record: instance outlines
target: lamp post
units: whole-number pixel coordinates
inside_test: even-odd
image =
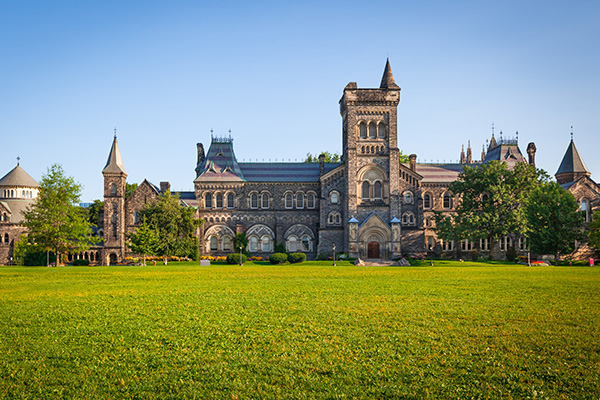
[[[239,265],[242,266],[242,245],[239,246],[240,252]]]
[[[336,266],[336,259],[335,255],[336,247],[335,242],[333,245],[333,266]]]

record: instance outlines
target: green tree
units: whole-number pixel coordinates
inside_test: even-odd
[[[143,255],[143,265],[146,265],[146,256],[152,256],[157,254],[160,248],[160,239],[158,230],[148,224],[146,216],[142,216],[142,222],[135,232],[129,232],[126,234],[127,240],[126,244],[134,253]]]
[[[547,180],[547,174],[525,163],[517,163],[513,169],[509,169],[505,162],[493,161],[474,167],[465,166],[457,180],[450,184],[449,189],[458,204],[451,215],[436,212],[436,231],[443,240],[481,239],[488,238],[492,250],[497,241],[508,234],[515,233],[525,234],[528,230],[525,212],[525,205],[529,195],[540,183]]]
[[[126,183],[125,195],[125,199],[128,199],[138,187],[139,185],[136,183]]]
[[[92,236],[92,231],[86,215],[75,204],[79,203],[81,187],[72,177],[67,177],[60,165],[55,164],[49,168],[47,173],[41,179],[38,198],[23,212],[24,218],[23,225],[27,227],[30,242],[35,244],[44,251],[53,251],[56,256],[58,266],[60,263],[60,255],[70,252],[78,252],[87,250],[92,245],[98,242],[99,238]]]
[[[340,158],[341,158],[339,153],[333,153],[326,151],[319,153],[324,155],[325,157],[324,162],[329,163],[336,163],[340,162]],[[319,161],[319,155],[316,155],[314,157],[311,153],[307,153],[307,156],[304,162],[309,163],[318,163]]]
[[[99,215],[101,210],[103,209],[104,203],[103,201],[97,199],[93,201],[93,202],[87,209],[89,223],[95,226],[98,226],[99,222]]]
[[[192,207],[185,207],[180,205],[179,196],[174,196],[168,191],[159,197],[156,202],[149,202],[140,212],[140,216],[147,219],[148,225],[156,230],[160,239],[160,243],[156,253],[165,258],[171,256],[190,257],[194,259],[198,259],[198,240],[196,236],[196,230],[203,221],[194,218],[195,209]]]
[[[576,201],[572,194],[566,191],[557,182],[548,182],[534,189],[529,197],[526,208],[526,215],[529,229],[528,238],[531,251],[536,254],[554,254],[556,266],[561,254],[571,253],[575,247],[575,241],[583,239],[583,219]]]
[[[587,229],[588,241],[589,245],[593,247],[598,250],[600,250],[600,211],[594,211],[592,221],[588,223]]]
[[[409,163],[410,160],[408,155],[404,154],[402,150],[400,150],[399,155],[400,162],[405,164]]]

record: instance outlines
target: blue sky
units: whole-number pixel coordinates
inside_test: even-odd
[[[238,160],[302,160],[308,152],[341,151],[341,120],[338,103],[345,85],[352,80],[360,87],[378,87],[387,56],[397,84],[402,88],[398,116],[398,141],[401,151],[418,154],[419,161],[457,161],[462,146],[470,139],[476,158],[495,124],[496,135],[513,136],[518,129],[522,152],[530,141],[537,143],[537,165],[554,175],[568,145],[573,124],[575,142],[594,178],[600,181],[600,157],[595,156],[599,146],[600,94],[600,3],[591,1],[564,2],[542,1],[457,1],[323,2],[75,1],[5,1],[0,10],[1,59],[0,126],[3,147],[0,176],[13,168],[19,155],[22,167],[37,180],[56,162],[84,186],[83,201],[102,197],[102,175],[115,127],[129,182],[170,181],[174,190],[193,190],[197,141],[209,145],[211,128],[219,136],[231,129]]]

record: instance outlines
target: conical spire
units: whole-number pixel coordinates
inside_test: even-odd
[[[387,59],[380,87],[382,89],[395,89],[399,88],[395,83],[391,68],[389,61],[389,59]]]
[[[569,146],[555,175],[558,182],[566,180],[569,182],[577,180],[582,176],[590,176],[591,174],[587,168],[576,147],[573,140],[571,139]]]
[[[122,173],[126,174],[126,172],[123,164],[118,145],[116,135],[115,135],[108,158],[107,162],[102,172],[105,173]]]

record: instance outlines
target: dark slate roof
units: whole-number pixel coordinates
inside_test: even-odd
[[[115,136],[112,144],[110,152],[108,157],[107,162],[102,172],[113,173],[126,173],[122,159],[120,153],[117,141],[117,137]]]
[[[0,181],[0,187],[39,187],[39,184],[22,168],[18,165],[5,175]]]
[[[246,181],[253,182],[318,182],[320,175],[319,163],[291,162],[266,162],[256,162],[252,163],[238,163],[241,169]],[[341,163],[324,163],[325,168],[324,173],[327,173],[339,166]]]
[[[560,185],[563,189],[567,190],[573,185],[577,182],[575,181],[570,182],[561,184]]]
[[[390,64],[388,59],[386,62],[385,69],[384,67],[384,72],[380,86],[383,89],[398,88],[397,84],[395,83]]]
[[[23,221],[24,217],[22,213],[27,207],[36,201],[33,199],[26,199],[17,198],[13,199],[6,199],[2,202],[8,207],[11,212],[10,222],[19,223]]]
[[[416,164],[416,172],[423,177],[422,182],[425,183],[450,183],[458,179],[458,175],[463,171],[463,167],[467,165],[469,166],[480,165],[478,164]]]
[[[581,173],[590,174],[583,160],[579,154],[572,139],[568,148],[563,158],[558,170],[555,175],[566,173]]]
[[[493,148],[489,150],[487,154],[484,162],[495,161],[502,161],[506,162],[509,166],[513,166],[519,162],[528,162],[522,154],[517,144],[503,144],[501,141],[500,144]]]
[[[195,181],[200,182],[214,182],[237,181],[244,181],[244,175],[241,170],[234,153],[232,139],[219,139],[213,138],[211,145],[205,158],[202,164],[198,166],[198,175]]]

